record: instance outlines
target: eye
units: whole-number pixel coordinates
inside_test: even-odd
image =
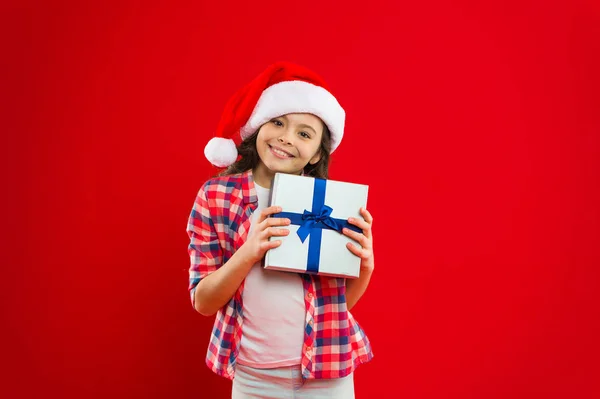
[[[272,120],[272,121],[275,126],[282,127],[283,125],[284,124],[280,121],[276,119]]]
[[[304,138],[310,139],[309,138],[311,137],[310,134],[309,134],[306,132],[302,131],[298,133],[303,137]]]

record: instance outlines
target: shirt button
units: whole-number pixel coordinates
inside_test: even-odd
[[[307,295],[307,296],[310,300],[313,296],[313,294],[309,292]]]
[[[311,352],[312,348],[310,346],[306,348],[307,353],[308,352]]]
[[[309,321],[309,325],[313,326],[312,325],[314,324],[312,319],[310,320]]]

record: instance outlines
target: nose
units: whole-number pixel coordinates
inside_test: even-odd
[[[282,134],[278,137],[278,141],[283,144],[290,145],[292,144],[292,138],[293,134],[291,131],[291,129],[286,129],[284,133],[283,131]]]

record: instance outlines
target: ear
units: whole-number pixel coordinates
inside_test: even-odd
[[[311,159],[309,162],[309,164],[313,165],[320,161],[321,157],[321,148],[319,148],[319,149],[316,153]]]

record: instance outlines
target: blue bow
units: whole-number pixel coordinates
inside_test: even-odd
[[[317,227],[335,230],[341,233],[343,228],[343,226],[330,216],[333,210],[332,208],[326,205],[322,205],[318,212],[313,212],[305,210],[301,217],[303,222],[297,232],[297,233],[303,244],[312,229]]]

